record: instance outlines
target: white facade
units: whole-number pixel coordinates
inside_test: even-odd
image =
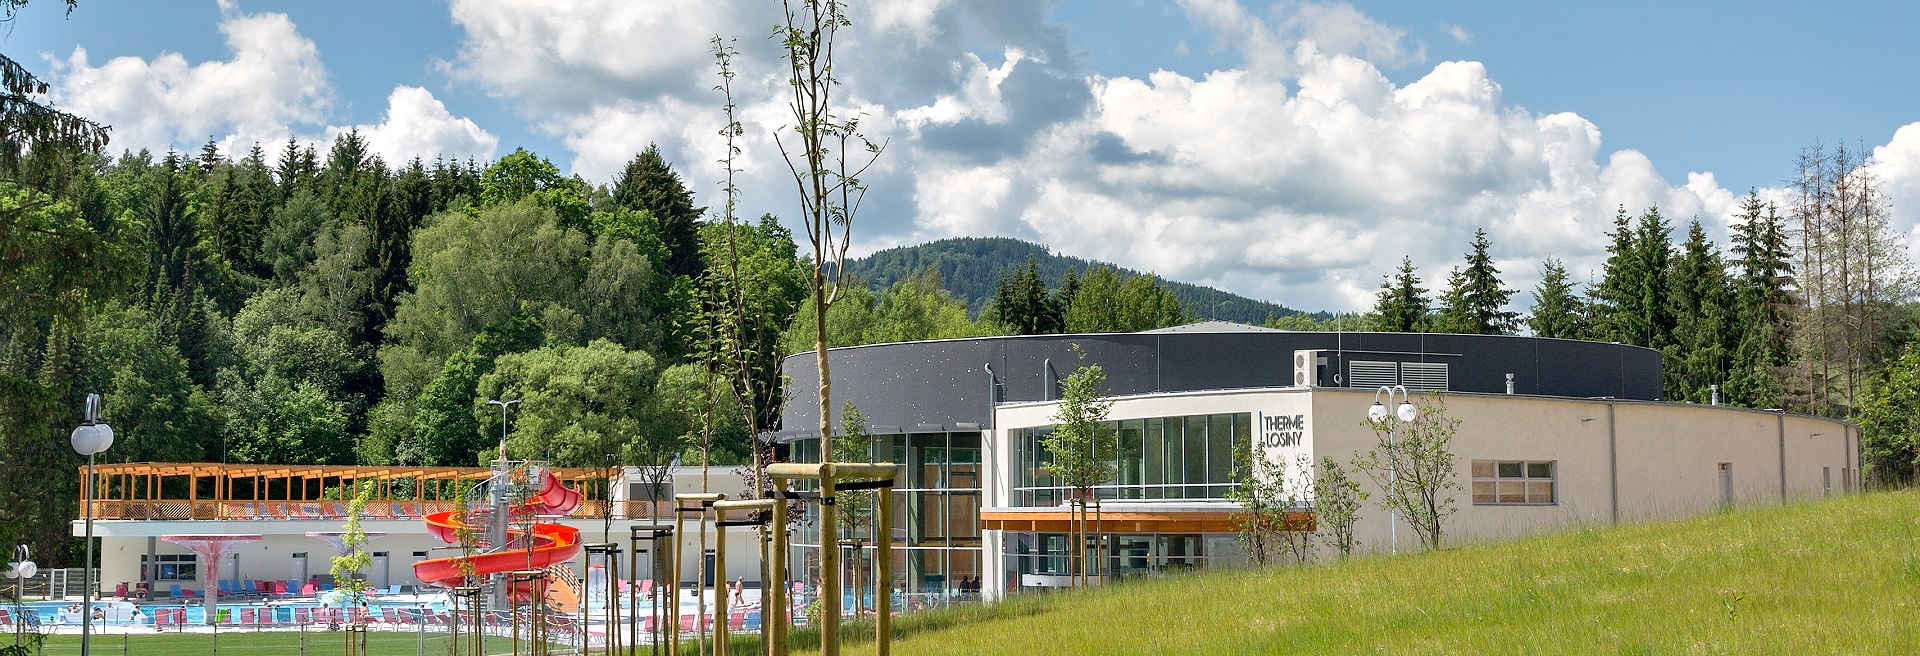
[[[1454,512],[1443,524],[1444,545],[1507,538],[1567,527],[1687,516],[1731,505],[1773,503],[1852,491],[1857,486],[1859,462],[1858,428],[1844,422],[1817,417],[1725,407],[1615,400],[1449,393],[1436,397],[1460,424],[1450,446],[1455,458]],[[1118,422],[1185,417],[1191,438],[1194,417],[1211,417],[1209,436],[1218,435],[1224,414],[1238,443],[1245,424],[1253,429],[1239,449],[1259,439],[1270,461],[1290,467],[1331,458],[1344,464],[1376,445],[1381,436],[1363,424],[1375,393],[1362,389],[1301,387],[1143,395],[1114,399],[1109,419]],[[983,445],[984,516],[1017,517],[1049,499],[1020,485],[1034,465],[1022,448],[1023,430],[1053,425],[1057,401],[999,404]],[[1143,485],[1103,487],[1105,511],[1175,518],[1185,514],[1239,510],[1213,486],[1185,485],[1186,499],[1123,498],[1154,495],[1156,479]],[[1041,556],[1021,555],[1037,536],[1009,530],[984,530],[983,549],[987,560],[984,593],[991,599],[1022,585],[1048,585],[1047,577],[1026,573]],[[1227,560],[1234,541],[1218,534],[1131,539],[1137,551],[1109,550],[1110,570],[1130,562],[1160,562],[1168,546],[1202,545],[1202,554],[1183,552],[1170,560],[1182,565]],[[1355,531],[1362,551],[1418,549],[1418,539],[1372,502],[1363,505]],[[1205,483],[1217,482],[1217,450],[1208,454]],[[1169,441],[1162,464],[1170,481],[1175,445]],[[1364,490],[1377,499],[1381,490],[1356,472]],[[1309,482],[1310,471],[1290,470],[1288,480]],[[1188,441],[1184,461],[1192,474],[1192,441]],[[1130,465],[1125,447],[1117,460]]]
[[[261,535],[261,540],[230,545],[218,571],[222,580],[294,581],[298,584],[329,573],[336,548],[307,532],[340,532],[343,521],[316,519],[224,519],[220,520],[95,520],[93,529],[100,540],[101,589],[108,594],[125,582],[130,590],[140,581],[143,557],[159,564],[188,562],[201,567],[189,549],[159,539],[169,535]],[[420,585],[411,568],[414,561],[459,556],[459,549],[432,537],[421,519],[362,519],[360,527],[372,537],[365,548],[374,555],[372,566],[362,572],[375,588]],[[619,566],[622,579],[657,578],[643,556],[638,577],[629,569],[629,526],[674,523],[670,511],[660,518],[544,518],[539,521],[562,524],[578,529],[583,545],[613,541],[623,550]],[[759,546],[756,532],[747,527],[727,530],[726,579],[760,580]],[[688,514],[682,534],[682,582],[695,581],[703,534],[708,551],[718,545],[713,526]],[[731,467],[713,467],[708,474],[708,489],[736,498],[744,495],[744,479]],[[675,467],[670,474],[671,487],[685,493],[702,490],[700,467]],[[187,590],[203,587],[197,577],[179,580],[159,579],[151,582],[156,592],[166,593],[173,584]],[[585,550],[571,561],[575,571],[584,575],[589,570]],[[614,488],[615,501],[628,501],[631,488],[620,484]],[[71,526],[74,536],[84,536],[84,522],[74,521]],[[169,567],[156,568],[156,577]],[[636,471],[626,475],[637,480]]]

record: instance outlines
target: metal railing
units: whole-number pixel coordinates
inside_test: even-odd
[[[92,501],[93,517],[104,520],[341,520],[347,516],[348,503],[344,501],[223,501],[149,500],[121,500],[104,499]],[[584,500],[566,518],[604,518],[610,509],[615,519],[671,517],[671,504],[646,501],[621,501],[610,505],[603,501]],[[449,501],[383,501],[367,503],[363,517],[373,519],[420,519],[431,513],[454,510],[455,504]]]

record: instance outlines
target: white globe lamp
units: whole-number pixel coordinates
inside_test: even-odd
[[[1418,417],[1418,410],[1411,402],[1403,401],[1397,408],[1397,416],[1400,421],[1405,422],[1414,422]]]
[[[1374,401],[1366,414],[1371,422],[1378,423],[1385,420],[1389,415],[1387,407],[1378,401]]]
[[[110,426],[104,423],[85,423],[75,428],[70,437],[70,444],[74,451],[80,455],[91,456],[104,452],[112,446],[114,438],[113,432]]]

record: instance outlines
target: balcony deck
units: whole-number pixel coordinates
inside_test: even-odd
[[[202,463],[142,463],[97,464],[91,512],[95,520],[340,520],[347,516],[349,490],[361,482],[376,485],[374,497],[366,506],[362,516],[373,519],[420,519],[428,514],[455,509],[457,490],[489,478],[491,469],[479,467],[396,467],[265,465]],[[671,506],[648,501],[605,502],[610,471],[598,468],[552,468],[563,484],[587,497],[566,518],[582,518],[650,518],[672,516]],[[85,484],[87,470],[81,466],[79,479]],[[84,503],[87,496],[83,487],[78,495]]]

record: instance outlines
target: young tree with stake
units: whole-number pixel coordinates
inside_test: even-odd
[[[1082,366],[1060,381],[1061,389],[1060,403],[1054,417],[1055,431],[1042,439],[1042,446],[1051,454],[1052,462],[1045,466],[1054,479],[1072,490],[1069,502],[1071,522],[1069,541],[1074,545],[1070,562],[1077,564],[1076,586],[1089,574],[1085,565],[1086,516],[1090,501],[1094,500],[1094,486],[1113,480],[1114,455],[1117,447],[1114,428],[1106,423],[1113,401],[1106,397],[1107,379],[1102,366],[1093,364]],[[1069,346],[1077,358],[1084,361],[1086,357],[1083,348],[1077,343]]]
[[[790,124],[774,133],[775,141],[794,180],[801,209],[801,222],[812,253],[811,295],[816,328],[815,351],[817,374],[817,427],[823,455],[832,453],[831,382],[826,327],[828,310],[844,288],[839,284],[854,222],[868,187],[860,176],[878,159],[886,145],[873,143],[860,132],[857,118],[840,115],[833,106],[833,93],[840,84],[834,57],[840,29],[852,25],[844,4],[836,0],[782,0],[783,24],[775,27],[771,36],[782,45],[788,66]],[[822,594],[830,599],[839,599],[838,558],[835,549],[821,549]],[[836,513],[821,513],[821,535],[837,535]],[[823,634],[838,635],[838,613],[824,613]],[[823,477],[822,496],[832,495],[831,477]],[[857,155],[849,151],[850,144],[865,151]]]

